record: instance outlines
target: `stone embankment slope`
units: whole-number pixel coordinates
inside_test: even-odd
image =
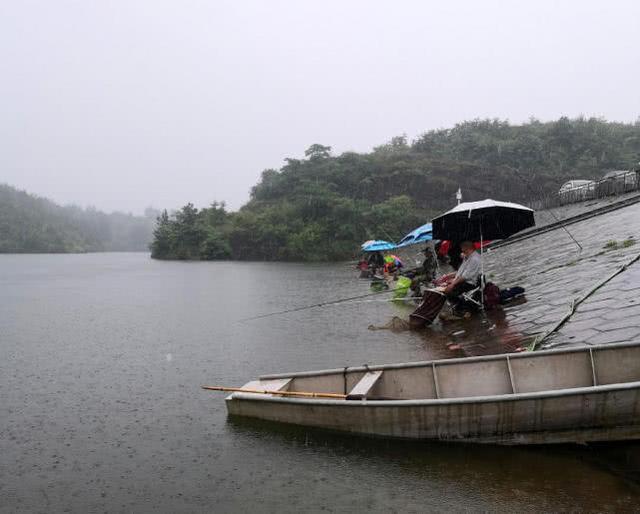
[[[570,308],[572,301],[583,296],[612,272],[640,253],[640,217],[640,203],[633,203],[622,208],[573,223],[567,228],[582,247],[582,251],[562,228],[542,233],[488,251],[485,255],[485,272],[488,279],[503,287],[521,285],[527,289],[527,303],[505,308],[505,321],[512,331],[527,336],[543,333],[554,327]],[[578,306],[575,313],[557,332],[546,339],[542,347],[572,344],[594,344],[633,340],[640,336],[640,261],[609,282]],[[565,218],[575,216],[601,206],[589,202],[555,210],[557,216]]]

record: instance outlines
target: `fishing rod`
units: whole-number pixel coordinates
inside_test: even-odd
[[[582,246],[576,239],[568,229],[564,223],[557,217],[551,208],[548,208],[547,210],[561,227],[569,236],[578,247],[580,252],[584,249]],[[529,190],[533,195],[542,197],[542,191],[537,191],[539,192],[534,191],[529,181],[522,176],[519,172],[519,170],[508,165],[505,166],[512,170],[518,177],[522,181],[523,181]]]
[[[407,297],[387,299],[382,299],[362,300],[358,301],[354,300],[345,301],[344,303],[349,303],[349,305],[356,305],[368,303],[392,303],[407,302],[411,302],[416,300],[420,300],[423,298],[420,296],[410,296],[412,297]],[[342,301],[341,303],[335,304],[336,305],[341,305]]]
[[[383,294],[388,294],[396,291],[393,289],[371,293],[345,298],[313,304],[269,313],[251,317],[238,320],[240,322],[257,320],[278,315],[307,310],[314,308],[328,306],[360,299]]]

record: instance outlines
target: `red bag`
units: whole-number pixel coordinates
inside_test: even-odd
[[[484,307],[489,310],[494,308],[500,304],[501,297],[500,296],[500,289],[493,283],[490,282],[485,285],[484,290]]]

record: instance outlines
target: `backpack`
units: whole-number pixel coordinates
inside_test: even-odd
[[[517,287],[512,287],[501,291],[500,295],[501,303],[506,303],[512,300],[520,297],[524,295],[525,289],[521,287],[515,286]]]

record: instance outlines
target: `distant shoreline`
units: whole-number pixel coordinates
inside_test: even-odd
[[[36,251],[30,252],[0,252],[0,255],[76,255],[99,254],[129,253],[144,254],[142,253],[150,254],[150,250],[109,250],[107,251],[95,251],[73,252],[40,252]]]

